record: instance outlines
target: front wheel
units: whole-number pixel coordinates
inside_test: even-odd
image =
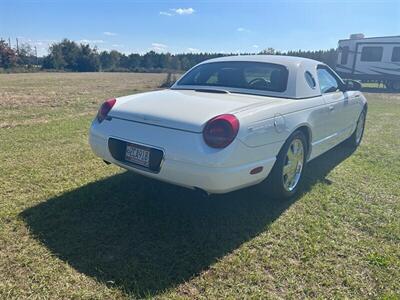
[[[358,121],[357,119],[357,124],[355,129],[353,133],[346,141],[346,143],[349,147],[356,148],[359,146],[362,140],[364,132],[365,127],[366,115],[367,111],[365,107],[360,115]]]
[[[301,185],[306,160],[307,150],[307,145],[306,138],[303,132],[299,131],[296,131],[289,137],[278,154],[277,159],[269,177],[268,177],[265,185],[267,192],[272,194],[276,198],[281,198],[285,199],[290,198],[296,194],[299,190]]]

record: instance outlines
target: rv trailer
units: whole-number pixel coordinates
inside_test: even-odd
[[[375,37],[365,38],[363,34],[352,34],[349,39],[338,40],[338,55],[336,67],[336,71],[344,78],[360,80],[363,82],[374,82],[383,83],[389,90],[400,91],[400,36]]]

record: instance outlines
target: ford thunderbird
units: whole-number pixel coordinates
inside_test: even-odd
[[[342,142],[355,148],[360,144],[363,135],[367,109],[367,100],[360,91],[360,83],[353,81],[343,81],[329,66],[315,60],[285,56],[256,55],[227,57],[212,59],[196,65],[181,77],[171,88],[110,99],[102,104],[90,128],[90,144],[95,154],[107,162],[149,177],[201,191],[208,194],[228,192],[260,183],[272,195],[283,198],[291,197],[300,189],[304,170],[307,163]]]

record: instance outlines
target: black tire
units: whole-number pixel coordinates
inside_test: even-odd
[[[386,81],[386,86],[389,91],[396,92],[400,92],[400,81],[388,81],[387,83]]]
[[[282,147],[277,157],[277,159],[271,172],[267,179],[262,184],[262,188],[271,196],[276,199],[283,199],[283,200],[291,198],[297,194],[301,188],[308,150],[307,141],[306,137],[302,131],[296,131],[292,134],[291,134]],[[300,141],[303,148],[303,157],[301,169],[298,180],[293,189],[289,190],[285,188],[284,177],[284,167],[287,163],[289,147],[291,147],[294,140]]]
[[[392,90],[395,92],[400,92],[400,81],[394,81],[392,84]]]
[[[348,147],[356,149],[360,144],[362,140],[364,134],[365,126],[367,111],[366,107],[365,107],[360,114],[359,118],[358,118],[356,127],[354,131],[350,137],[345,141],[345,143]],[[361,129],[361,133],[357,131]],[[359,128],[359,125],[363,127]],[[362,122],[362,125],[359,123]]]

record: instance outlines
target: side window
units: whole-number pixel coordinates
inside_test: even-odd
[[[341,63],[342,65],[346,65],[348,61],[349,49],[349,47],[348,46],[344,46],[343,48],[342,46],[341,53]]]
[[[393,50],[391,60],[393,62],[400,62],[400,47],[394,47]]]
[[[339,87],[339,84],[335,77],[332,75],[330,73],[327,69],[323,68],[318,68],[317,70],[317,74],[319,82],[321,93],[328,93],[337,91]]]
[[[369,47],[363,47],[361,53],[361,61],[370,62],[377,62],[381,61],[383,53],[383,47],[373,47],[367,46]]]

